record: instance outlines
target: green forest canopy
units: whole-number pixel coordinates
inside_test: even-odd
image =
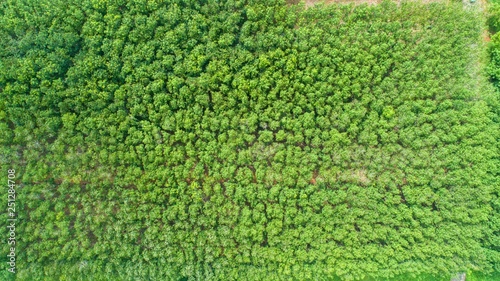
[[[0,4],[0,133],[2,169],[16,169],[18,186],[18,280],[230,280],[345,280],[427,274],[449,278],[449,273],[472,270],[485,272],[500,271],[498,97],[479,70],[477,78],[470,73],[480,65],[482,16],[457,4],[384,3],[376,6],[321,6],[308,9],[278,1],[187,1],[8,0]]]

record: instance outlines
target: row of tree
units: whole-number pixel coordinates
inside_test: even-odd
[[[332,278],[336,276],[344,280],[426,274],[441,276],[470,269],[488,272],[498,267],[498,110],[493,108],[496,96],[484,81],[471,83],[470,68],[479,62],[470,47],[480,41],[480,19],[459,4],[383,3],[377,6],[320,6],[308,9],[278,1],[220,1],[214,0],[114,1],[7,0],[0,10],[0,111],[2,163],[19,171],[19,248],[18,279],[23,280],[89,280],[264,280]]]

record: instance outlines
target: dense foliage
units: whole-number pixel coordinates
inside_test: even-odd
[[[18,174],[19,242],[17,279],[22,280],[237,280],[328,280],[337,275],[343,280],[425,274],[448,277],[451,272],[471,270],[489,272],[499,265],[498,121],[495,95],[483,80],[472,79],[469,70],[478,63],[476,53],[481,34],[479,16],[457,4],[384,3],[377,6],[329,6],[304,10],[299,6],[286,6],[284,1],[94,0],[4,0],[0,6],[0,133],[2,169],[15,168]]]

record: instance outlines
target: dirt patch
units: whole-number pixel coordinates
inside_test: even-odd
[[[484,30],[482,35],[484,43],[485,42],[489,42],[491,41],[490,34],[488,31],[489,30]]]
[[[314,3],[318,1],[312,0],[306,0],[305,7],[306,5],[306,8],[312,7],[314,5],[316,4]]]

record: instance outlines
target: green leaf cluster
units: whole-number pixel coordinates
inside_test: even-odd
[[[383,3],[376,6],[331,5],[308,9],[282,1],[94,0],[52,0],[34,1],[5,0],[0,11],[0,90],[1,162],[18,170],[20,232],[18,278],[24,280],[221,280],[352,280],[426,274],[443,277],[457,271],[492,271],[499,263],[498,108],[494,108],[495,95],[485,82],[471,83],[469,69],[478,62],[471,50],[481,37],[480,18],[458,4]]]

